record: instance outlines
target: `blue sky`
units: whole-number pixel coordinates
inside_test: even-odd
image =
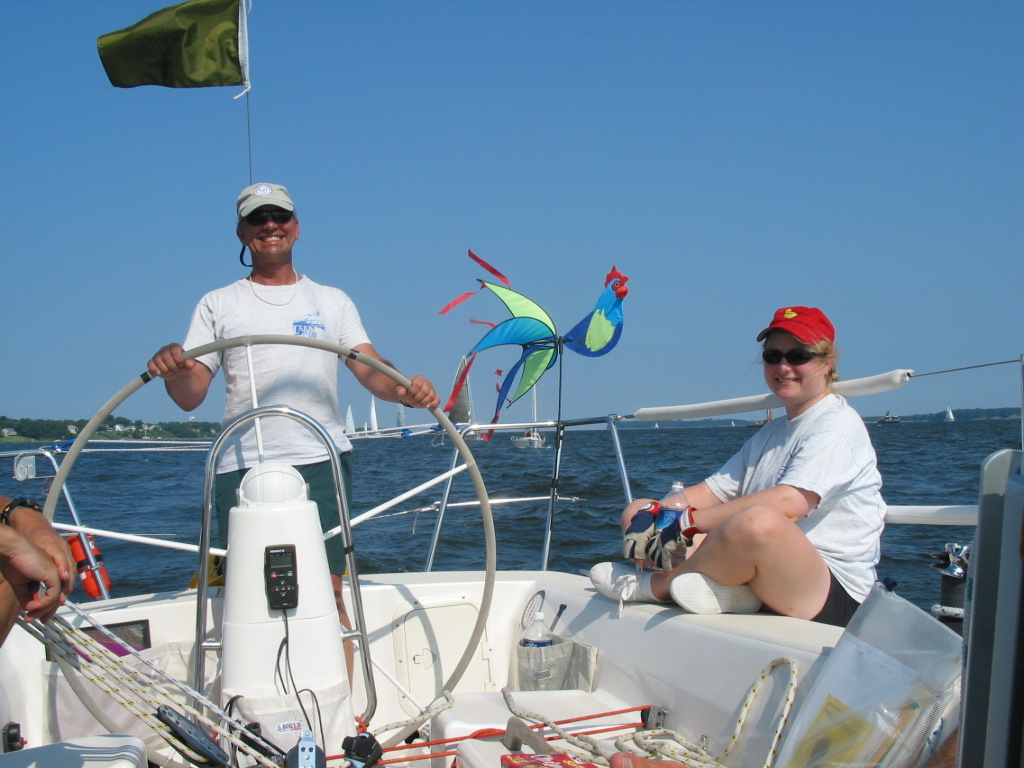
[[[350,293],[377,348],[406,373],[424,373],[447,391],[459,358],[484,332],[468,319],[504,320],[498,300],[482,294],[444,317],[437,310],[487,275],[465,256],[471,248],[547,309],[563,332],[591,309],[612,264],[630,277],[622,342],[606,358],[565,357],[563,414],[580,417],[765,392],[754,337],[780,305],[807,304],[824,308],[837,325],[844,379],[905,367],[925,372],[1016,358],[1024,351],[1021,328],[1024,71],[1024,6],[1018,2],[476,2],[296,2],[256,0],[249,19],[253,90],[248,104],[232,89],[113,88],[94,50],[97,35],[128,26],[164,3],[108,0],[101,3],[8,4],[3,15],[11,33],[0,51],[4,72],[5,301],[0,412],[9,417],[85,418],[139,372],[159,345],[183,338],[192,307],[204,292],[243,276],[234,229],[234,198],[250,182],[248,134],[251,130],[252,180],[287,184],[299,208],[303,235],[295,251],[297,270]],[[865,415],[1018,405],[1020,369],[1003,366],[916,380],[899,391],[853,401]],[[518,353],[507,347],[481,355],[472,384],[479,417],[493,408],[493,369],[510,367]],[[185,419],[155,383],[124,404],[117,414],[149,421]],[[370,398],[345,374],[342,397],[364,421]],[[557,377],[554,369],[540,381],[540,416],[554,416]],[[217,421],[224,401],[219,387],[194,416]],[[528,397],[505,411],[505,421],[528,419]]]

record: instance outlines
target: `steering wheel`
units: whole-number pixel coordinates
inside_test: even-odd
[[[463,655],[447,681],[442,686],[441,691],[452,691],[469,666],[486,624],[492,600],[496,570],[496,543],[493,518],[488,495],[475,459],[461,434],[439,408],[433,408],[430,412],[451,438],[469,472],[480,507],[484,529],[486,562],[484,586],[477,620]],[[271,344],[302,346],[334,353],[341,359],[350,359],[364,364],[384,374],[403,387],[410,387],[410,380],[383,362],[339,344],[298,336],[276,335],[252,335],[217,341],[188,350],[182,355],[186,359],[193,359],[210,353],[232,348]],[[80,432],[59,467],[45,501],[43,514],[51,521],[67,477],[77,458],[87,443],[112,412],[131,395],[154,378],[148,370],[131,380],[101,407]]]

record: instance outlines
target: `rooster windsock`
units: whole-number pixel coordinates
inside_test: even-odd
[[[626,284],[629,279],[613,266],[605,279],[604,288],[594,308],[563,337],[559,336],[549,315],[535,302],[510,288],[510,281],[499,271],[470,251],[468,256],[497,278],[503,285],[481,280],[478,291],[462,294],[443,308],[440,313],[446,313],[480,291],[489,290],[501,300],[512,316],[498,324],[486,323],[492,327],[470,351],[444,410],[450,411],[465,383],[476,354],[483,350],[502,345],[518,345],[523,349],[519,360],[508,370],[500,384],[496,409],[491,423],[497,423],[504,404],[511,404],[527,393],[556,361],[561,348],[565,347],[588,357],[602,356],[615,347],[622,333],[623,321],[622,303],[629,290]],[[514,393],[510,394],[518,376]]]

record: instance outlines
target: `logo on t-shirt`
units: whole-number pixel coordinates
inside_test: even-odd
[[[321,312],[318,310],[293,323],[294,335],[309,338],[319,338],[319,332],[326,329],[324,318]]]

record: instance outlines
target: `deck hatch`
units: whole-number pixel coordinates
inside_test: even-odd
[[[456,666],[465,648],[478,615],[477,607],[470,602],[447,602],[422,604],[396,617],[393,623],[397,674],[399,680],[417,699],[421,705],[428,704]],[[490,662],[490,646],[485,632],[476,653],[456,690],[495,690]],[[402,709],[411,714],[416,714],[420,710],[404,695],[401,699]]]

